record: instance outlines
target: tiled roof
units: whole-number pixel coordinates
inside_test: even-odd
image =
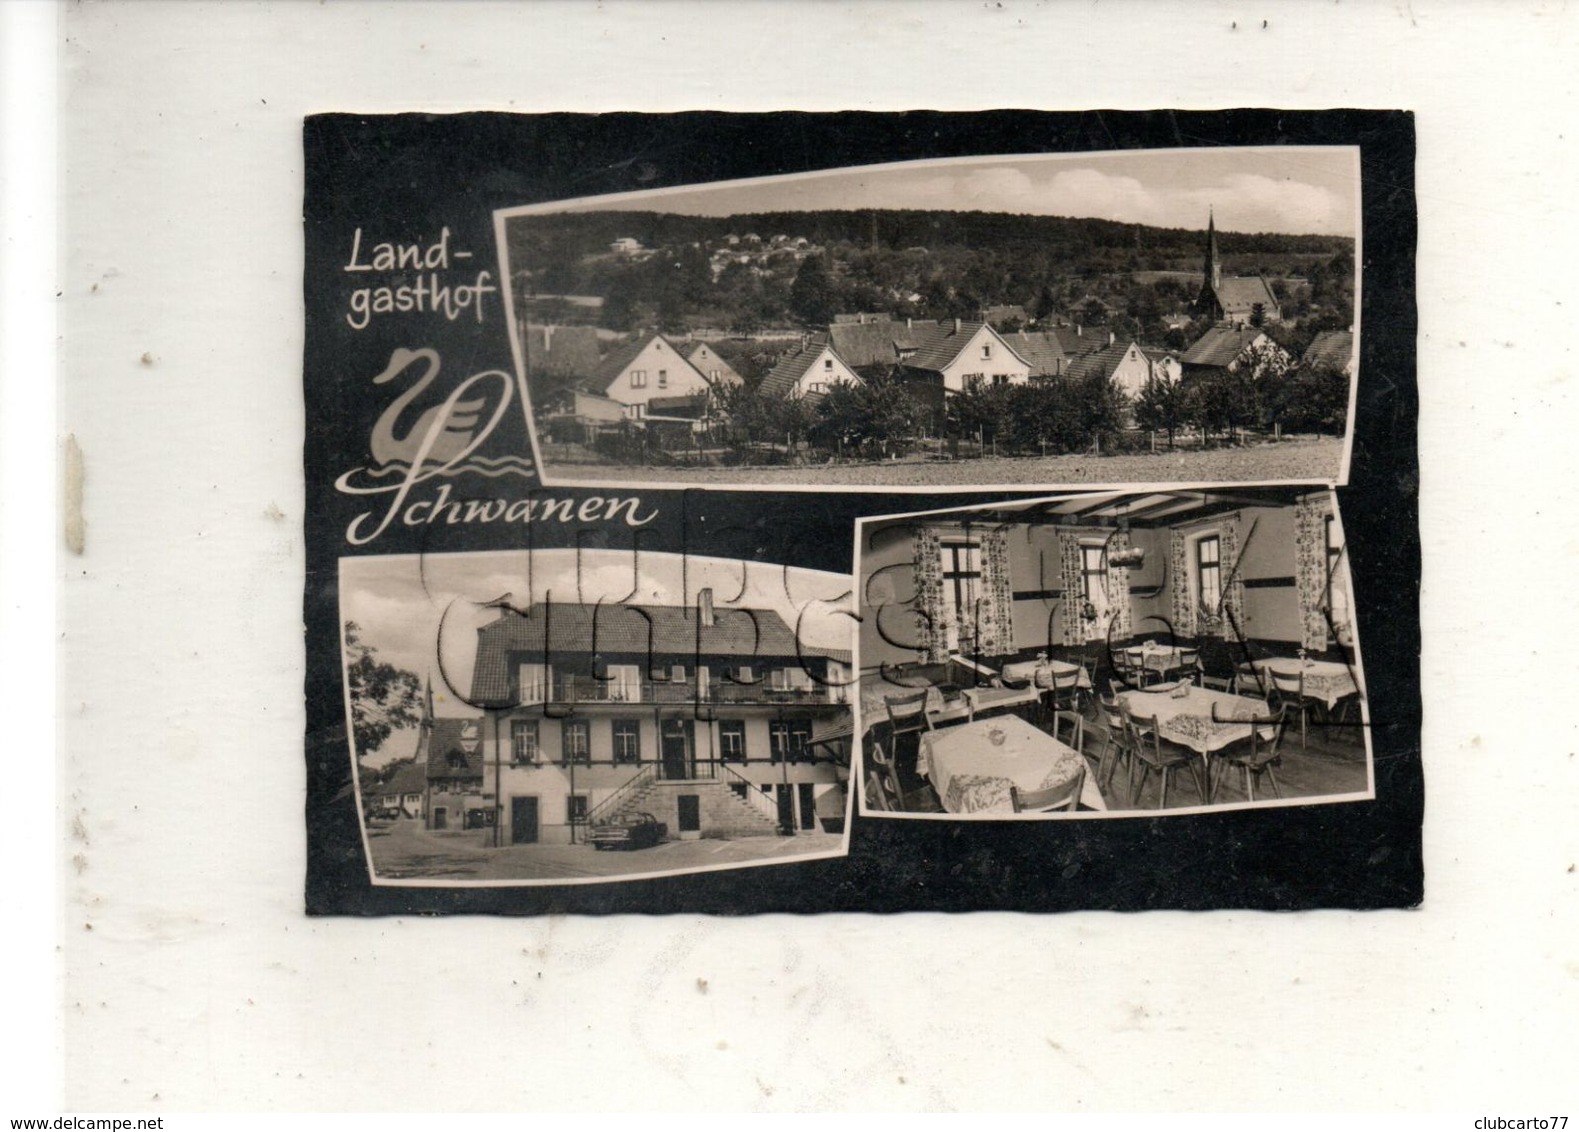
[[[1027,362],[1032,377],[1056,375],[1066,371],[1069,361],[1069,356],[1063,347],[1056,331],[1022,331],[1004,335],[1006,340],[1018,355]]]
[[[616,348],[603,358],[593,376],[597,385],[605,388],[616,379],[625,368],[637,357],[654,335],[649,334],[640,336]]]
[[[425,763],[413,761],[400,765],[392,777],[378,788],[377,793],[382,796],[424,793],[427,785],[427,767]]]
[[[600,364],[600,349],[596,331],[593,327],[572,326],[552,327],[528,326],[525,333],[527,369],[529,373],[540,373],[580,377],[586,377],[596,372]]]
[[[1248,327],[1217,326],[1210,329],[1186,351],[1181,360],[1186,365],[1225,367],[1238,358],[1243,351],[1265,333],[1258,328]]]
[[[1128,353],[1131,344],[1130,340],[1119,340],[1099,351],[1084,355],[1074,361],[1069,367],[1068,374],[1072,379],[1081,380],[1096,376],[1110,379]]]
[[[844,361],[853,368],[895,363],[901,350],[914,348],[914,335],[904,323],[891,320],[861,322],[836,323],[829,328],[830,339],[835,350]]]
[[[1262,304],[1267,314],[1275,314],[1280,308],[1266,280],[1258,276],[1221,278],[1215,290],[1218,303],[1227,314],[1250,314],[1257,303]]]
[[[427,779],[482,778],[483,764],[481,737],[481,721],[475,718],[461,719],[439,718],[431,720],[424,738],[425,760],[419,747],[418,762],[424,764]],[[459,765],[451,765],[452,755]]]
[[[1341,369],[1350,365],[1353,359],[1353,334],[1348,331],[1326,331],[1318,334],[1303,355],[1302,364],[1308,366],[1323,365]]]
[[[625,605],[535,604],[523,614],[505,608],[497,621],[480,628],[471,699],[478,703],[504,703],[509,697],[512,653],[524,658],[591,653],[594,647],[604,656],[652,654],[749,659],[813,657],[845,658],[849,654],[798,644],[792,631],[777,612],[766,609],[717,608],[712,627],[701,626],[695,606]]]
[[[1049,332],[1056,336],[1067,357],[1073,357],[1103,349],[1109,344],[1107,331],[1099,328],[1087,328],[1083,333],[1079,327],[1060,324]]]
[[[709,349],[708,343],[698,340],[686,345],[681,351],[682,355],[695,366],[711,383],[712,378],[704,366],[719,369],[719,381],[729,384],[738,384],[743,380],[738,372],[714,349],[710,349],[711,358],[703,362],[696,362],[696,356],[705,349]]]
[[[953,362],[971,339],[985,324],[979,321],[962,321],[947,320],[936,323],[915,324],[916,353],[905,360],[905,366],[922,370],[941,371]],[[999,339],[1013,352],[1014,348],[1008,339],[998,334]]]
[[[781,357],[778,363],[763,379],[758,391],[765,396],[788,396],[825,347],[831,345],[827,334],[817,334],[811,336],[807,342],[792,348]],[[835,350],[841,361],[845,359]]]

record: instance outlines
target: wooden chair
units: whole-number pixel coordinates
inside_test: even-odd
[[[907,809],[906,795],[901,784],[897,766],[894,759],[886,752],[880,741],[872,741],[871,746],[871,760],[875,768],[874,773],[878,776],[880,785],[885,787],[892,809],[903,811]]]
[[[1266,699],[1271,685],[1260,669],[1251,663],[1247,662],[1236,665],[1235,670],[1233,692],[1237,695],[1252,698]]]
[[[1208,785],[1214,798],[1223,774],[1229,773],[1230,767],[1244,770],[1247,799],[1254,802],[1254,782],[1262,773],[1266,774],[1272,786],[1274,798],[1282,798],[1273,768],[1280,762],[1280,745],[1288,709],[1286,704],[1266,716],[1249,720],[1253,727],[1249,738],[1222,750],[1215,757],[1218,769],[1216,783]],[[1263,739],[1260,732],[1265,728],[1271,728],[1271,738]]]
[[[1014,812],[1038,812],[1071,811],[1077,810],[1085,776],[1085,766],[1081,763],[1071,783],[1040,791],[1022,791],[1017,787],[1011,784],[1010,795]]]
[[[1201,674],[1200,659],[1200,650],[1196,648],[1179,648],[1179,666],[1177,670],[1177,675],[1180,680],[1192,683],[1198,683]]]
[[[864,792],[867,805],[871,810],[882,812],[893,812],[895,807],[878,773],[874,770],[868,773],[865,781]]]
[[[1209,674],[1204,669],[1199,672],[1199,683],[1201,687],[1228,693],[1233,692],[1234,682],[1233,677],[1220,677]]]
[[[1266,670],[1273,696],[1268,697],[1269,704],[1275,703],[1287,711],[1296,711],[1299,717],[1302,754],[1307,750],[1307,725],[1309,712],[1314,705],[1321,702],[1306,696],[1303,690],[1303,667],[1291,671],[1282,670],[1270,665]]]
[[[1123,704],[1115,698],[1098,698],[1099,718],[1105,727],[1103,746],[1097,760],[1098,786],[1106,795],[1110,794],[1112,779],[1121,764],[1124,768],[1129,797],[1125,799],[1126,803],[1133,799],[1135,766]]]
[[[1052,733],[1055,740],[1064,744],[1083,756],[1083,748],[1085,729],[1085,721],[1078,712],[1065,710],[1055,712],[1052,717],[1053,729]]]
[[[1040,693],[1040,723],[1045,728],[1055,712],[1062,710],[1079,710],[1079,683],[1080,672],[1076,670],[1066,676],[1045,668],[1037,671],[1035,675],[1035,683]]]
[[[1197,756],[1191,750],[1163,740],[1155,717],[1140,717],[1126,707],[1124,711],[1131,747],[1135,756],[1140,775],[1133,797],[1138,805],[1148,775],[1154,770],[1161,775],[1161,789],[1158,808],[1165,808],[1169,783],[1175,772],[1182,767],[1190,767],[1195,780],[1198,794],[1203,803],[1208,803],[1208,788],[1200,776]]]
[[[1141,654],[1131,654],[1128,649],[1120,649],[1113,654],[1115,670],[1120,680],[1130,689],[1143,689],[1147,681],[1147,672]]]
[[[889,737],[897,755],[897,744],[901,735],[916,735],[919,743],[919,735],[933,728],[926,712],[926,706],[929,692],[926,688],[913,693],[885,696],[884,700],[890,727]]]

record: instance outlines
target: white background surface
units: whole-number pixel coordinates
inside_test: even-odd
[[[6,591],[8,688],[14,690],[5,829],[7,869],[27,883],[3,893],[9,1004],[6,1116],[56,1110],[662,1108],[1430,1109],[1562,1112],[1572,1096],[1578,970],[1574,722],[1559,692],[1572,681],[1574,287],[1578,14],[1561,4],[1032,4],[989,4],[85,5],[63,9],[60,101],[62,390],[57,428],[47,428],[46,369],[6,365]],[[306,920],[302,909],[301,117],[314,111],[1232,107],[1394,106],[1418,110],[1428,893],[1422,910],[1367,914],[586,919]],[[58,556],[59,637],[41,619],[55,437],[72,431],[86,454],[87,554]],[[24,278],[34,307],[8,306],[7,343],[49,341],[43,269]],[[48,814],[48,657],[59,645],[59,809]],[[48,89],[33,85],[6,124],[48,115]],[[39,21],[7,9],[7,32]]]

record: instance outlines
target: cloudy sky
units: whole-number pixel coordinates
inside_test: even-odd
[[[576,203],[571,210],[650,209],[686,214],[719,215],[761,211],[883,208],[973,210],[1096,218],[1174,228],[1204,228],[1209,207],[1214,210],[1219,230],[1356,236],[1359,186],[1358,151],[1353,147],[1276,147],[1148,151],[900,163],[704,187],[602,197]],[[564,202],[531,211],[567,211]]]
[[[575,550],[363,557],[341,560],[341,619],[358,623],[361,642],[374,646],[380,659],[434,680],[436,715],[475,715],[474,711],[450,693],[445,677],[462,693],[469,692],[477,628],[496,619],[497,611],[483,604],[509,593],[516,608],[547,597],[568,602],[604,600],[669,604],[711,586],[717,606],[774,609],[794,631],[798,623],[806,645],[850,649],[854,622],[843,612],[852,609],[849,576],[707,557],[604,551],[583,551],[578,575]],[[414,753],[415,730],[395,736],[369,761],[378,765]]]

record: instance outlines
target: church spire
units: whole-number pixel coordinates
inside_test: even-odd
[[[1204,267],[1204,284],[1215,292],[1220,284],[1220,261],[1215,229],[1214,211],[1209,207],[1209,220],[1207,246]]]

